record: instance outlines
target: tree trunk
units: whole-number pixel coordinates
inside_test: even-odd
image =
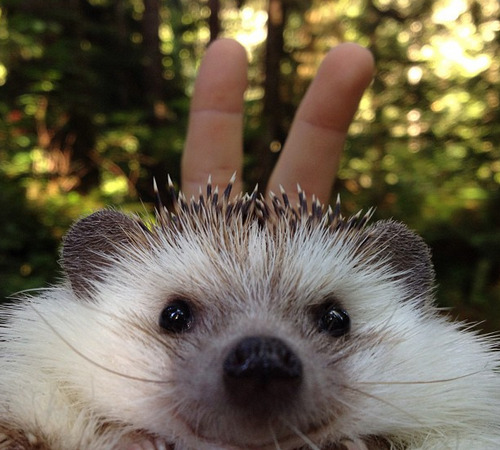
[[[282,0],[269,0],[268,13],[268,31],[266,43],[264,92],[263,119],[263,133],[256,149],[256,163],[252,178],[256,180],[260,186],[264,187],[270,175],[277,157],[276,153],[271,152],[271,146],[279,149],[285,137],[283,126],[283,107],[280,93],[281,75],[281,62],[284,55],[283,46],[284,42],[283,35],[285,24],[286,11],[285,4]]]
[[[155,121],[160,122],[165,119],[164,114],[166,110],[164,104],[162,56],[161,58],[159,33],[160,21],[159,13],[160,7],[160,0],[144,0],[144,13],[142,21],[143,35],[144,63],[144,84],[147,102],[151,109]]]
[[[219,36],[220,32],[220,21],[219,17],[220,5],[220,0],[209,0],[210,15],[209,19],[210,41],[211,43]]]

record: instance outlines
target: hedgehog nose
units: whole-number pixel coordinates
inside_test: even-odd
[[[268,400],[273,398],[281,402],[294,393],[302,381],[302,363],[293,351],[279,338],[264,336],[253,336],[243,338],[230,350],[223,364],[224,382],[227,390],[232,398],[245,404],[261,401],[264,396]]]

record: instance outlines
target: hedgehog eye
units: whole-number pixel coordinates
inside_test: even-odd
[[[159,320],[159,325],[168,332],[177,333],[186,331],[192,326],[193,317],[190,305],[184,300],[178,299],[169,303],[161,312]]]
[[[339,337],[349,332],[350,328],[350,317],[346,311],[334,304],[327,304],[321,311],[318,316],[318,326],[321,332],[325,332],[334,337]]]

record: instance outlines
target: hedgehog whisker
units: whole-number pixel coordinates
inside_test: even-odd
[[[83,353],[79,350],[73,345],[63,336],[56,329],[53,325],[49,323],[47,319],[42,315],[38,309],[31,305],[32,308],[39,317],[62,342],[76,354],[86,361],[99,368],[107,372],[130,380],[139,381],[147,383],[167,384],[171,384],[170,380],[149,379],[147,378],[130,375],[120,372],[105,366],[95,361],[91,358]]]
[[[297,427],[282,417],[280,418],[282,422],[282,423],[290,429],[297,436],[306,444],[312,449],[310,450],[321,450],[319,446],[318,446],[304,433]]]
[[[385,400],[378,396],[369,393],[355,387],[343,384],[336,383],[338,387],[353,391],[354,392],[369,398],[373,399],[382,403],[392,408],[405,415],[416,422],[422,425],[422,422],[416,417],[405,410],[386,400]]]
[[[441,379],[427,380],[423,380],[393,381],[358,381],[358,384],[367,385],[410,385],[431,384],[444,383],[456,381],[476,375],[480,373],[480,371],[477,371],[454,377]]]
[[[281,446],[280,445],[273,427],[271,423],[269,423],[269,430],[272,437],[275,448],[275,450],[281,450]]]

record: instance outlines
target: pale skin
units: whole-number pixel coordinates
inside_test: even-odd
[[[371,81],[374,73],[374,62],[371,53],[362,47],[351,43],[345,43],[333,48],[324,58],[315,77],[300,104],[278,161],[268,183],[267,191],[280,192],[280,185],[284,187],[292,201],[296,200],[297,184],[299,184],[309,197],[313,194],[323,203],[328,202],[339,164],[347,133],[364,91]],[[235,41],[228,39],[221,39],[210,45],[203,59],[195,85],[191,106],[188,131],[181,168],[183,193],[189,198],[198,195],[200,186],[205,186],[210,174],[214,186],[225,187],[232,175],[237,173],[233,192],[240,192],[243,187],[242,175],[243,155],[243,97],[247,84],[247,59],[245,49]]]

